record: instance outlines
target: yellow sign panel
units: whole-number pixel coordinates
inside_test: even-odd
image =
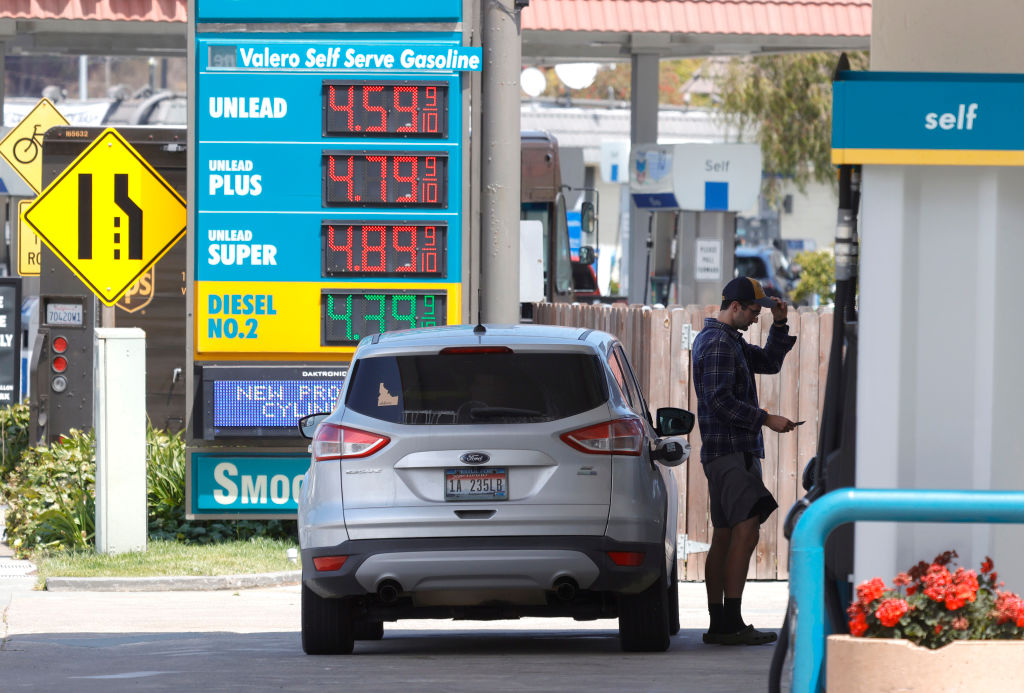
[[[24,219],[73,272],[107,305],[111,306],[186,233],[186,202],[117,131],[108,128],[51,183],[24,214]]]
[[[52,127],[70,124],[48,99],[44,98],[0,141],[0,154],[37,194],[42,191],[42,143],[45,132]]]
[[[18,274],[22,276],[39,276],[41,267],[41,242],[33,230],[24,222],[23,215],[26,209],[34,202],[30,199],[18,201]]]
[[[431,325],[460,324],[462,309],[461,283],[432,284],[382,283],[352,285],[305,282],[243,282],[195,281],[195,358],[226,360],[292,360],[351,355],[359,338],[380,330]],[[436,308],[431,317],[425,314],[424,306],[428,303]],[[352,337],[351,343],[344,343],[346,328]],[[346,301],[347,296],[358,296],[360,301]]]

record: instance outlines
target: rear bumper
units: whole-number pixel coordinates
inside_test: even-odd
[[[335,598],[373,594],[384,580],[396,581],[405,593],[460,589],[512,590],[519,589],[552,590],[555,580],[568,576],[583,590],[591,592],[635,593],[643,590],[659,577],[666,559],[662,543],[621,542],[601,536],[534,536],[530,537],[476,537],[354,540],[343,542],[334,547],[318,547],[302,550],[303,582],[321,597]],[[607,555],[607,551],[644,552],[643,563],[634,567],[616,566]],[[313,565],[314,557],[348,556],[340,570],[318,572]]]

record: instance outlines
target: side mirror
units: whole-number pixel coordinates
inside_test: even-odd
[[[593,203],[585,201],[581,206],[581,210],[580,214],[581,218],[581,232],[589,234],[593,234],[596,227],[596,213]]]
[[[311,439],[318,425],[331,414],[329,413],[315,413],[298,419],[298,426],[301,434],[304,438]]]
[[[670,407],[665,407],[657,409],[657,424],[655,427],[656,432],[661,436],[672,436],[685,435],[691,432],[695,423],[695,415],[691,412],[685,409]]]
[[[593,263],[595,259],[595,252],[593,247],[589,246],[581,246],[578,251],[579,257],[579,263],[585,265],[589,265]]]

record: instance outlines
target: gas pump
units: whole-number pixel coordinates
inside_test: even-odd
[[[684,304],[719,304],[722,286],[733,276],[736,213],[755,205],[760,191],[761,173],[761,154],[758,145],[736,144],[683,144],[665,145],[643,144],[635,146],[630,157],[630,183],[632,199],[638,208],[648,212],[648,227],[644,301]]]
[[[807,493],[789,511],[784,523],[784,535],[789,539],[801,515],[812,502],[830,491],[854,485],[856,450],[857,315],[856,302],[859,251],[857,225],[861,185],[861,168],[857,165],[838,166],[839,180],[839,206],[834,248],[836,288],[833,331],[817,452],[805,469],[802,482]],[[851,601],[852,589],[854,525],[848,522],[832,532],[825,544],[825,587],[826,609],[832,633],[849,633],[845,607]],[[789,606],[771,666],[769,684],[770,693],[779,693],[782,670],[788,654],[790,634],[796,616],[792,602]],[[845,53],[840,59],[836,72],[850,69]]]

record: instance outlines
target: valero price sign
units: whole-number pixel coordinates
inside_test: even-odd
[[[463,103],[466,72],[480,70],[481,49],[462,46],[462,32],[317,33],[314,40],[269,32],[253,37],[202,32],[196,33],[196,198],[193,252],[194,360],[199,363],[264,360],[282,363],[312,360],[327,364],[348,360],[360,338],[392,330],[461,323],[463,318],[463,141],[467,109]]]

